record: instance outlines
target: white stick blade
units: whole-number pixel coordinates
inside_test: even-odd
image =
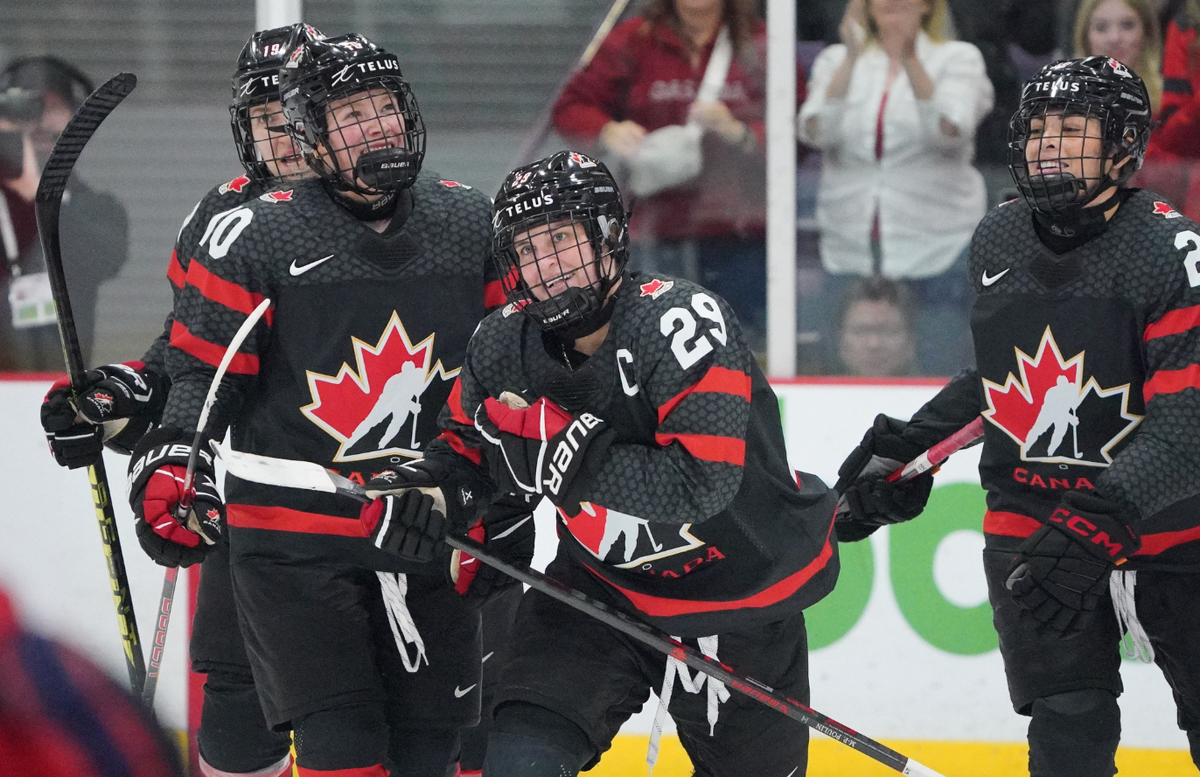
[[[328,470],[313,462],[267,457],[233,450],[223,443],[213,441],[212,446],[220,460],[225,464],[228,473],[241,479],[263,484],[330,493],[338,493]]]

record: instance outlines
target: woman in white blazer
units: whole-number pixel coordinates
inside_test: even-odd
[[[921,331],[922,362],[926,372],[944,372],[970,360],[966,315],[970,301],[963,253],[987,205],[984,179],[972,165],[975,127],[992,108],[994,95],[979,49],[969,43],[940,39],[946,16],[945,0],[852,0],[840,28],[843,43],[823,49],[813,65],[807,98],[798,117],[798,138],[824,154],[817,213],[823,267],[833,276],[833,295],[852,277],[872,275],[911,281],[923,308]]]

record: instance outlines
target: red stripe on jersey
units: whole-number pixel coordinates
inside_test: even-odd
[[[1023,538],[1028,537],[1044,525],[1033,518],[1015,513],[987,510],[984,515],[983,530],[985,534]]]
[[[173,249],[167,272],[167,276],[169,280],[176,288],[181,289],[184,287],[186,279],[186,272],[183,268],[177,256],[177,252]]]
[[[742,466],[745,458],[745,441],[737,438],[710,435],[670,434],[659,433],[655,435],[656,442],[661,446],[665,447],[673,442],[678,442],[696,458],[708,461],[721,462]]]
[[[461,379],[456,377],[447,400],[447,404],[451,411],[453,420],[466,426],[473,427],[473,420],[467,417],[461,403]]]
[[[1144,341],[1148,342],[1153,339],[1170,335],[1178,334],[1200,325],[1200,305],[1169,311],[1162,316],[1159,320],[1148,325],[1144,332]]]
[[[660,425],[677,405],[693,392],[700,393],[704,392],[725,393],[740,397],[749,402],[751,393],[751,378],[744,372],[716,366],[712,366],[699,381],[669,400],[658,408],[658,421]]]
[[[1194,364],[1180,370],[1161,370],[1153,374],[1150,379],[1146,381],[1143,387],[1144,400],[1148,403],[1155,395],[1176,393],[1188,388],[1195,388],[1200,389],[1200,365]]]
[[[362,523],[356,519],[312,513],[281,507],[235,504],[231,503],[227,505],[227,523],[234,527],[277,531],[344,536],[361,538],[365,536]]]
[[[634,592],[617,586],[589,566],[589,571],[624,595],[639,611],[654,617],[663,617],[738,609],[748,607],[768,607],[790,597],[826,565],[834,553],[829,532],[827,538],[821,552],[803,568],[753,595],[737,600],[716,601],[710,600],[704,601],[673,599]]]
[[[170,338],[170,345],[177,348],[214,367],[218,367],[225,352],[225,347],[202,339],[190,333],[182,323],[175,321],[172,326]],[[228,366],[228,373],[254,375],[259,372],[259,357],[252,354],[236,353]]]
[[[478,466],[482,466],[482,457],[481,453],[478,449],[470,447],[456,433],[449,431],[444,431],[439,435],[439,439],[445,440],[455,452],[466,458]]]
[[[485,311],[491,311],[505,304],[507,300],[502,284],[498,279],[487,283],[484,289],[484,303]]]
[[[1136,556],[1150,556],[1159,554],[1171,548],[1182,544],[1200,539],[1200,526],[1177,531],[1148,534],[1142,535],[1142,547],[1132,555]]]
[[[206,298],[233,310],[249,315],[265,297],[263,295],[251,292],[237,284],[223,279],[208,270],[198,261],[191,261],[187,273],[187,283],[195,288]],[[273,306],[268,308],[263,318],[268,326],[272,325]]]
[[[302,767],[297,764],[297,772],[300,777],[387,777],[390,773],[380,764],[364,767],[333,770],[318,770]]]

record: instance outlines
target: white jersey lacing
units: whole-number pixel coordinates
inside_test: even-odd
[[[1118,633],[1124,635],[1127,631],[1129,640],[1122,639],[1121,652],[1126,658],[1139,660],[1148,663],[1152,662],[1155,654],[1149,638],[1137,616],[1135,602],[1136,571],[1123,571],[1113,570],[1110,575],[1110,592],[1118,627]]]
[[[699,671],[693,679],[685,664],[674,657],[667,657],[663,686],[659,695],[659,705],[652,723],[652,727],[646,759],[650,775],[658,758],[661,734],[673,690],[675,677],[678,673],[683,688],[690,693],[699,693],[707,680],[707,719],[710,725],[710,737],[713,733],[719,714],[719,704],[730,699],[730,693],[724,684]],[[697,640],[702,655],[717,661],[718,635],[702,637]],[[680,641],[678,637],[671,638]]]
[[[400,573],[377,572],[390,626],[399,652],[406,670],[411,673],[418,671],[421,661],[429,664],[423,641],[408,609],[405,598],[407,591],[407,575]],[[408,644],[415,646],[416,652],[415,657],[410,658],[408,651]]]

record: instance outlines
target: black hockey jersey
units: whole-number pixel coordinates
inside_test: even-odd
[[[1140,512],[1143,546],[1130,565],[1200,565],[1200,411],[1200,228],[1149,191],[1130,193],[1103,233],[1061,256],[1054,255],[1037,236],[1029,209],[1016,201],[993,210],[978,227],[971,243],[970,272],[978,297],[971,319],[978,369],[959,377],[913,418],[921,425],[960,426],[981,412],[985,420],[985,441],[979,471],[988,494],[984,530],[991,546],[1011,548],[1042,525],[1067,489],[1086,489],[1134,504]]]
[[[595,354],[573,371],[549,352],[540,327],[510,306],[487,317],[471,341],[457,390],[442,415],[443,437],[431,445],[428,457],[480,464],[477,455],[453,456],[451,450],[488,449],[471,421],[482,400],[508,390],[547,397],[573,412],[585,410],[606,421],[616,436],[583,494],[582,510],[576,515],[558,514],[559,549],[611,586],[642,617],[679,636],[703,636],[778,620],[814,603],[832,590],[839,569],[835,543],[830,538],[835,499],[818,477],[793,473],[787,462],[777,399],[761,372],[728,305],[712,293],[683,280],[632,273],[619,288],[608,334]]]
[[[215,215],[240,206],[263,193],[263,188],[244,174],[213,188],[198,201],[181,226],[167,267],[167,277],[172,289],[173,301],[172,310],[166,317],[163,330],[140,360],[145,367],[162,375],[167,373],[165,359],[174,322],[174,308],[184,287],[187,269],[192,257],[197,250],[205,228]]]
[[[390,464],[419,457],[438,432],[437,418],[458,373],[469,337],[484,314],[486,294],[496,295],[498,283],[485,290],[485,273],[490,271],[490,199],[470,188],[423,172],[412,188],[412,210],[400,228],[380,235],[336,204],[318,180],[293,183],[212,217],[205,227],[178,303],[166,361],[172,384],[163,423],[193,429],[216,366],[237,329],[264,297],[271,300],[267,313],[239,350],[228,370],[210,431],[232,417],[232,444],[236,450],[319,463],[360,483]],[[357,503],[341,497],[251,483],[231,477],[226,480],[227,516],[234,555],[267,555],[274,558],[350,561],[382,570],[420,571],[362,541]]]

